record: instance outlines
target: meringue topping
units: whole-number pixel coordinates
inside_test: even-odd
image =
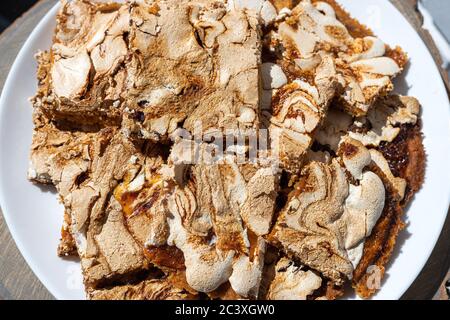
[[[330,54],[334,57],[340,83],[343,88],[340,102],[345,110],[351,114],[357,116],[365,115],[373,105],[377,97],[381,96],[392,90],[393,86],[391,80],[395,76],[401,71],[401,67],[392,59],[386,56],[386,45],[378,38],[371,36],[360,38],[353,38],[343,23],[339,21],[333,8],[325,2],[317,1],[313,3],[309,0],[302,0],[292,11],[292,15],[279,24],[277,31],[278,37],[272,37],[275,39],[280,38],[285,51],[284,57],[295,61],[300,72],[306,74],[314,70],[320,62],[321,58],[325,53]]]
[[[358,141],[347,138],[341,141],[338,152],[339,158],[335,158],[329,163],[317,162],[313,161],[306,165],[294,190],[290,194],[288,202],[278,219],[272,235],[273,242],[284,250],[287,254],[291,255],[303,263],[317,270],[340,285],[347,279],[351,279],[353,271],[361,258],[363,242],[371,233],[384,208],[385,200],[385,188],[383,182],[379,176],[368,170],[371,160],[371,153]],[[348,178],[347,171],[352,178]]]
[[[271,284],[268,295],[268,299],[273,300],[306,300],[308,296],[314,293],[314,291],[320,288],[322,283],[322,279],[311,271],[304,271],[295,266],[294,262],[282,257],[275,267],[276,272],[275,277]]]

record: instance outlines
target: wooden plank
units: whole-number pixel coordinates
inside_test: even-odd
[[[0,299],[52,299],[51,294],[46,290],[27,265],[11,237],[1,214],[0,215]],[[444,288],[438,289],[449,269],[450,263],[450,219],[448,219],[440,239],[430,259],[420,275],[403,297],[407,299],[429,299],[434,296],[437,298],[443,296]],[[0,88],[2,88],[10,68],[19,50],[32,30],[48,10],[55,4],[58,0],[41,0],[4,32],[0,36],[0,84]],[[429,33],[421,28],[422,19],[416,8],[417,0],[391,0],[396,6],[408,19],[429,47],[436,61],[437,65],[441,65],[440,55]],[[446,82],[449,89],[447,73],[442,70],[442,75]]]

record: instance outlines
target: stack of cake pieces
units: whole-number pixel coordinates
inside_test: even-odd
[[[392,79],[404,69],[408,59],[400,48],[390,48],[332,1],[289,0],[148,0],[112,3],[77,0],[62,3],[51,49],[38,54],[38,92],[32,100],[35,124],[28,177],[32,182],[55,185],[65,209],[58,255],[80,257],[87,297],[91,299],[335,299],[343,295],[349,282],[359,296],[367,298],[376,292],[402,226],[402,214],[423,182],[425,158],[420,127],[420,105],[415,98],[389,94],[393,89]],[[223,147],[220,136],[238,142],[247,132],[268,133],[266,148],[253,146],[245,138],[242,145]],[[256,162],[247,155],[259,155]]]

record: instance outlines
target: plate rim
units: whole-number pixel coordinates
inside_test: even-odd
[[[65,299],[65,294],[52,285],[52,281],[49,280],[42,268],[34,262],[33,254],[28,251],[16,229],[15,223],[12,222],[13,218],[9,213],[8,207],[6,205],[5,193],[0,183],[0,206],[2,210],[4,219],[11,235],[25,261],[39,280],[55,298],[61,300]],[[2,91],[0,99],[0,118],[2,118],[7,107],[4,101],[6,96],[5,92],[11,92],[15,76],[19,67],[19,63],[30,49],[37,35],[44,31],[46,26],[50,19],[53,19],[61,4],[58,2],[44,15],[27,38],[16,57],[12,66],[7,75]],[[413,280],[408,284],[406,284],[406,288],[402,288],[401,293],[396,299],[400,299],[411,286],[417,278],[430,258],[433,251],[443,230],[444,225],[450,211],[448,211],[440,216],[442,221],[436,221],[439,226],[440,231],[433,235],[433,248],[428,254],[424,255],[424,261],[416,265],[420,265],[419,271],[414,276]],[[421,43],[425,46],[427,52],[434,61],[433,57],[428,47],[415,29],[404,15],[388,0],[383,0],[403,17],[420,39]],[[439,91],[447,92],[445,86],[444,81],[441,76],[438,82],[439,87]],[[448,206],[450,206],[450,189],[447,198]],[[447,93],[448,103],[450,107],[450,100]],[[434,62],[434,67],[438,69],[438,65]],[[2,159],[0,156],[0,168],[2,165]],[[2,151],[2,147],[0,144],[0,154]]]

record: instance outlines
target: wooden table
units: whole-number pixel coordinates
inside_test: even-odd
[[[54,299],[32,272],[24,260],[11,237],[1,214],[0,215],[0,299]],[[448,273],[450,265],[450,214],[440,238],[429,260],[420,275],[403,297],[405,299],[435,299],[444,298],[445,293],[441,286],[444,279],[448,279]],[[58,1],[54,0],[41,0],[4,32],[0,36],[0,88],[3,88],[4,82],[11,66],[19,50],[31,31],[48,10]],[[420,34],[429,47],[435,58],[438,65],[441,65],[439,54],[429,34],[421,28],[421,18],[415,9],[416,0],[391,0],[410,21]],[[447,72],[441,71],[449,89]]]

